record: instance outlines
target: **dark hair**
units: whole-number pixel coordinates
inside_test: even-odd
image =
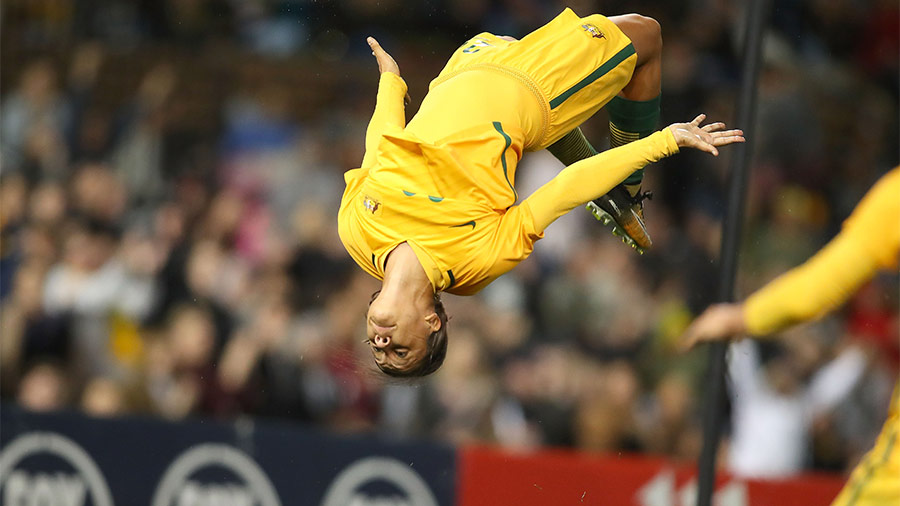
[[[449,318],[441,300],[440,295],[437,291],[434,295],[434,310],[441,323],[440,328],[429,335],[427,339],[425,356],[419,361],[419,365],[409,370],[401,370],[375,363],[383,373],[394,378],[410,378],[423,377],[433,373],[439,369],[443,363],[447,353],[447,326]],[[372,296],[369,305],[373,302],[380,292],[376,291]]]

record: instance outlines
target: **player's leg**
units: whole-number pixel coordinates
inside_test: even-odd
[[[635,14],[609,17],[631,41],[639,58],[629,83],[606,106],[609,116],[610,145],[614,148],[650,135],[656,130],[660,112],[661,68],[662,38],[660,24],[652,18]],[[609,193],[587,205],[593,214],[604,224],[614,224],[614,232],[621,236],[624,231],[623,240],[642,252],[651,246],[652,242],[643,221],[643,199],[652,195],[640,193],[644,170],[640,169]]]
[[[610,119],[611,147],[616,147],[647,136],[655,131],[659,116],[659,101],[661,81],[661,62],[662,42],[660,25],[654,19],[636,14],[608,17],[631,41],[637,57],[636,65],[630,80],[607,105]],[[652,244],[642,220],[640,185],[643,175],[642,168],[613,191],[589,204],[589,208],[602,223],[613,225],[613,233],[622,236],[624,241],[642,251]],[[597,153],[584,136],[580,129],[576,128],[547,148],[557,158],[567,165]]]
[[[634,14],[609,17],[633,43],[638,58],[636,67],[628,84],[606,105],[610,120],[611,146],[615,147],[649,135],[656,130],[660,112],[662,38],[660,24],[652,18]],[[639,184],[643,175],[642,169],[626,180],[626,184]]]
[[[661,89],[661,62],[662,42],[660,25],[655,19],[637,14],[608,17],[631,41],[637,56],[637,62],[630,80],[610,102],[607,106],[610,116],[610,130],[617,132],[611,140],[612,148],[648,135],[655,130],[659,115],[659,100]],[[597,153],[585,138],[579,127],[546,148],[567,165]],[[633,176],[630,180],[639,183],[640,179]]]

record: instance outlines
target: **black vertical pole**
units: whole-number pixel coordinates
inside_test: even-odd
[[[751,147],[756,110],[757,84],[762,52],[762,41],[768,13],[769,0],[749,0],[744,35],[742,76],[736,110],[735,126],[744,130],[748,143],[734,145],[728,182],[728,208],[723,224],[723,235],[720,253],[721,268],[718,295],[718,301],[729,302],[734,299],[734,285],[737,269],[737,260],[751,154]],[[703,415],[704,438],[699,462],[697,506],[710,506],[714,487],[716,454],[723,422],[725,393],[726,343],[714,343],[710,345]]]

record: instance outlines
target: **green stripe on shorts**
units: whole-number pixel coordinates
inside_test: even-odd
[[[606,74],[635,53],[634,45],[630,43],[598,68],[586,77],[557,97],[550,101],[551,109],[555,109],[567,99],[585,87],[589,85]]]
[[[896,427],[895,427],[889,438],[884,451],[877,463],[871,463],[870,458],[875,456],[870,453],[866,461],[867,468],[863,478],[855,483],[851,497],[847,503],[847,506],[852,506],[856,504],[864,487],[869,484],[872,475],[878,467],[885,465],[890,457],[893,447],[896,442],[898,434]]]

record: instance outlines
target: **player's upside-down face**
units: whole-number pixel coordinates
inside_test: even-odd
[[[377,294],[372,301],[367,312],[366,321],[367,342],[370,346],[377,365],[383,369],[389,369],[403,373],[417,368],[427,352],[427,341],[430,334],[441,327],[441,322],[432,306],[418,307],[414,304],[396,300],[387,295]]]

